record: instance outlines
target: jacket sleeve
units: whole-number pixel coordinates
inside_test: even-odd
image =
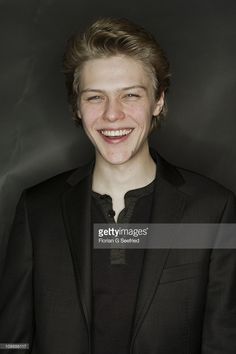
[[[0,354],[17,353],[23,354],[31,352],[33,333],[33,289],[32,282],[33,264],[32,245],[25,203],[25,191],[21,197],[16,209],[16,212],[12,228],[10,233],[4,265],[0,283],[0,341],[1,345]],[[17,344],[23,344],[22,348],[17,349]],[[7,349],[3,349],[4,344],[9,344]],[[29,349],[26,349],[28,345]]]
[[[236,354],[236,248],[230,249],[213,249],[209,269],[209,278],[207,292],[207,297],[203,327],[202,344],[202,354]],[[236,227],[236,204],[234,195],[230,195],[223,212],[220,223],[234,223]],[[236,234],[230,237],[236,237]]]

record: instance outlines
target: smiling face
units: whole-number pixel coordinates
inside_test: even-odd
[[[97,159],[103,159],[111,164],[121,164],[125,163],[134,157],[144,159],[145,157],[144,151],[148,151],[147,146],[147,138],[150,131],[151,120],[153,115],[158,115],[162,108],[164,101],[163,94],[158,101],[155,101],[153,84],[151,76],[138,61],[126,56],[115,56],[107,58],[89,60],[85,63],[81,73],[80,80],[79,110],[77,114],[81,117],[84,129],[89,138],[95,147]]]

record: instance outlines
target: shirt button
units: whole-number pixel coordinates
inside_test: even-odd
[[[115,211],[111,209],[111,210],[108,211],[108,216],[110,217],[114,217],[115,215]]]

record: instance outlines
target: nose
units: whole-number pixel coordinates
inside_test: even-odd
[[[112,98],[108,100],[107,100],[104,113],[104,119],[109,121],[112,122],[117,120],[124,119],[125,115],[124,110],[123,112],[122,106],[118,99],[116,98]]]

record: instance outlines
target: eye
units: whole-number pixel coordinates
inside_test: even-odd
[[[103,99],[103,97],[98,95],[94,95],[94,96],[87,97],[86,100],[90,102],[101,102]]]
[[[127,93],[124,97],[127,99],[132,100],[136,100],[140,98],[140,95],[135,93]]]

